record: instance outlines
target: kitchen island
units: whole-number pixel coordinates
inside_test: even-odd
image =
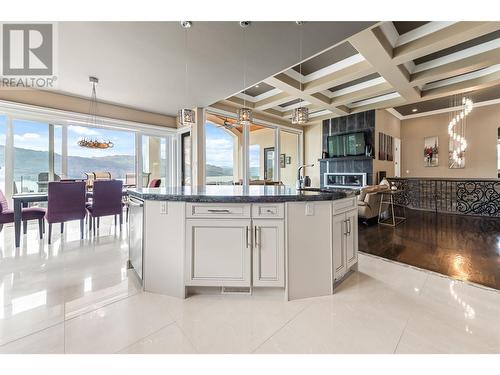
[[[272,288],[282,291],[287,300],[332,294],[335,286],[357,267],[357,251],[358,243],[356,190],[345,189],[317,190],[312,189],[305,191],[283,186],[208,186],[203,188],[177,187],[129,189],[130,205],[130,263],[142,280],[146,291],[183,298],[198,292],[249,293],[266,288]]]

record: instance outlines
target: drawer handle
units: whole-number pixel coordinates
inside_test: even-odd
[[[208,209],[209,212],[214,213],[230,213],[230,210],[226,209]]]

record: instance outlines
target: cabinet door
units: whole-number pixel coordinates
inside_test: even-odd
[[[260,219],[253,221],[254,232],[253,263],[253,286],[284,287],[284,224],[283,220]]]
[[[358,258],[358,229],[357,210],[353,210],[346,213],[347,226],[346,245],[346,258],[347,268],[349,268],[357,262]]]
[[[333,215],[332,245],[332,249],[333,255],[332,257],[334,274],[334,280],[338,280],[345,274],[346,270],[346,257],[345,246],[346,220],[346,216],[343,212],[342,214]]]
[[[247,219],[188,219],[186,223],[186,285],[211,286],[250,286],[251,280],[251,221]]]

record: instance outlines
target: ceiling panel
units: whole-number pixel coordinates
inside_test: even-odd
[[[460,99],[463,96],[448,96],[442,98],[424,101],[416,103],[395,107],[394,109],[404,116],[409,115],[448,108],[453,106],[454,101],[458,98]],[[463,95],[471,99],[475,102],[479,102],[497,99],[500,99],[500,85],[496,85],[485,89],[469,92]],[[416,112],[412,111],[417,108]]]
[[[352,81],[330,88],[329,90],[333,92],[361,83],[374,79],[379,78],[380,76],[381,75],[375,72],[371,74]]]
[[[413,30],[430,22],[431,21],[394,21],[393,23],[399,35],[401,35]]]
[[[245,93],[250,96],[255,97],[269,91],[274,89],[274,87],[263,82],[260,83],[245,90]]]
[[[309,60],[302,63],[302,74],[307,75],[314,72],[338,62],[345,59],[358,53],[347,41]],[[300,65],[297,65],[292,68],[299,73],[300,70]]]
[[[419,58],[414,60],[414,62],[416,65],[439,58],[468,48],[500,38],[500,29],[498,31],[481,36],[453,46]]]

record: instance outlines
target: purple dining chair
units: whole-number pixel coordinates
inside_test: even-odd
[[[95,236],[96,224],[96,218],[97,220],[97,227],[99,227],[100,217],[113,215],[115,218],[115,226],[117,222],[117,215],[119,215],[120,223],[120,230],[123,222],[123,207],[122,198],[123,182],[119,180],[96,180],[93,184],[93,188],[92,203],[86,205],[87,210],[92,220],[91,225],[91,230],[93,230]]]
[[[27,232],[27,222],[31,220],[38,220],[39,226],[39,233],[40,239],[43,239],[44,225],[43,219],[45,215],[45,209],[38,207],[29,207],[27,208],[22,208],[22,213],[23,231],[25,235]],[[7,200],[3,192],[0,189],[0,231],[2,230],[3,224],[12,223],[14,222],[14,210],[9,209]]]
[[[161,183],[161,179],[152,179],[150,182],[148,187],[151,188],[156,188],[160,187]]]
[[[83,239],[84,233],[84,219],[86,215],[85,206],[86,195],[85,182],[81,181],[74,182],[72,181],[67,181],[63,182],[49,182],[48,187],[48,207],[45,217],[49,225],[48,232],[48,243],[51,244],[52,223],[61,223],[61,233],[64,233],[64,221],[80,220],[80,229],[81,239]]]

